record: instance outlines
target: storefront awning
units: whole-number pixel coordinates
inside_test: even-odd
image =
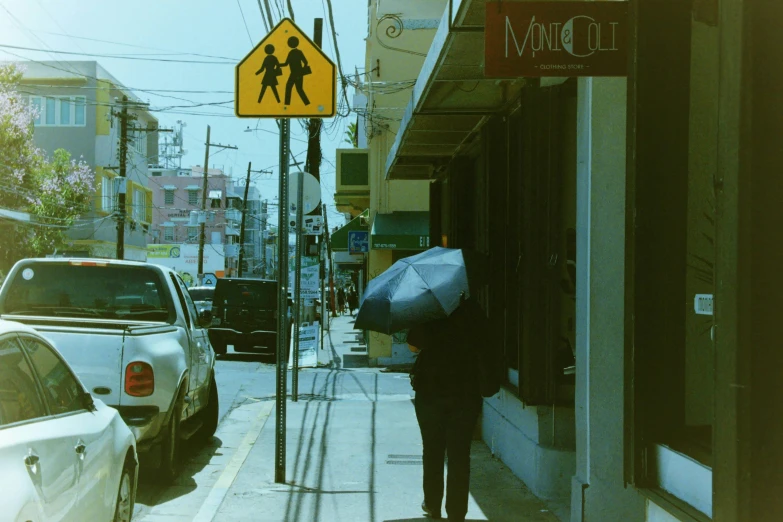
[[[376,214],[371,231],[371,249],[402,250],[423,250],[429,248],[429,211],[401,211],[388,214]]]
[[[518,99],[525,80],[520,78],[502,79],[484,77],[484,26],[486,0],[447,0],[445,11],[414,87],[410,102],[406,108],[395,141],[386,160],[386,178],[393,180],[430,180],[468,145],[490,116],[513,104]]]
[[[330,239],[331,245],[333,251],[348,251],[348,233],[352,231],[368,231],[368,223],[369,211],[365,210],[364,212],[333,233],[332,234]]]

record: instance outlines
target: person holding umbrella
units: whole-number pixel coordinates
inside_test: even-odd
[[[451,316],[412,328],[408,335],[409,347],[418,354],[411,380],[415,390],[415,409],[421,432],[423,447],[423,487],[424,493],[423,512],[434,518],[439,519],[444,492],[444,458],[448,454],[448,472],[446,488],[446,510],[449,521],[464,522],[468,508],[471,442],[482,403],[476,354],[478,350],[484,348],[488,333],[486,316],[476,300],[465,296],[459,307]]]
[[[445,458],[448,454],[448,475],[446,487],[446,510],[450,521],[463,522],[468,510],[471,441],[484,396],[491,396],[499,391],[501,378],[497,351],[492,344],[487,317],[475,296],[486,273],[486,256],[473,252],[436,247],[417,255],[401,260],[369,283],[357,317],[355,328],[391,333],[409,329],[407,340],[411,350],[418,354],[410,379],[415,391],[415,409],[423,444],[423,512],[439,520],[444,493],[443,475]]]

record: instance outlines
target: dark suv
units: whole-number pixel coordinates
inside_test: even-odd
[[[213,322],[209,332],[210,341],[217,354],[226,354],[228,343],[234,346],[235,351],[250,351],[276,354],[277,338],[277,306],[278,286],[277,281],[233,278],[224,278],[217,281],[212,306]]]

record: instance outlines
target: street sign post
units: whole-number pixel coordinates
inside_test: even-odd
[[[290,19],[285,18],[235,67],[235,112],[238,117],[256,117],[279,118],[302,117],[317,118],[333,117],[336,113],[336,66],[309,37],[305,35]]]
[[[336,113],[336,66],[309,37],[289,19],[285,18],[235,67],[235,113],[238,118],[277,118],[280,130],[280,165],[278,258],[281,262],[278,278],[278,333],[277,358],[275,483],[285,483],[286,455],[285,441],[287,380],[286,362],[288,322],[288,271],[283,267],[288,255],[288,236],[284,233],[288,228],[289,186],[290,117],[320,118],[333,117]],[[299,281],[301,269],[301,238],[304,176],[301,172],[298,178],[297,205],[297,248],[295,280]],[[293,385],[293,397],[297,399],[298,377],[297,373],[299,336],[295,335]],[[300,284],[296,284],[294,312],[297,333],[300,320]]]

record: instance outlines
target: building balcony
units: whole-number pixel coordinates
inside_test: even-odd
[[[237,209],[228,209],[225,213],[225,217],[228,222],[240,223],[242,218],[242,212]]]

